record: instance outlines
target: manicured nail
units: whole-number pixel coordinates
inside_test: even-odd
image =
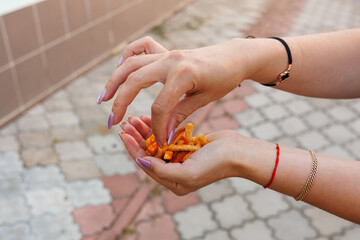
[[[114,121],[114,113],[113,112],[109,115],[107,128],[110,129],[111,129],[112,126]]]
[[[175,129],[173,129],[170,133],[168,141],[168,145],[170,145],[174,138],[175,134]]]
[[[160,141],[155,137],[155,140],[158,146],[161,147],[162,147],[162,145]]]
[[[123,57],[122,55],[118,62],[117,67],[118,68],[123,62]]]
[[[96,102],[98,103],[96,104],[101,104],[101,103],[103,100],[106,94],[106,89],[104,88],[101,92],[99,96],[100,97],[98,97]]]
[[[137,164],[144,168],[151,170],[149,169],[151,169],[151,165],[150,162],[146,160],[139,157],[137,157],[136,160]]]

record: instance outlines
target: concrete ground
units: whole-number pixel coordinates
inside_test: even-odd
[[[233,239],[312,239],[354,240],[360,237],[360,226],[308,205],[272,191],[242,179],[227,179],[180,198],[148,179],[128,157],[117,133],[121,129],[115,125],[111,131],[106,129],[106,121],[111,108],[111,102],[96,105],[95,100],[109,77],[115,69],[119,55],[105,62],[37,105],[13,122],[0,129],[0,239],[37,239],[82,239],[86,240],[105,239],[141,240],[146,239],[222,240]],[[235,130],[245,135],[263,139],[284,145],[298,147],[345,158],[360,160],[360,100],[332,100],[308,98],[292,95],[246,81],[242,86],[206,109],[207,118],[200,125],[198,131],[206,133],[226,128]],[[242,37],[248,34],[287,35],[292,36],[360,27],[360,1],[308,0],[292,5],[291,1],[249,0],[198,0],[148,33],[169,49],[198,47],[222,42],[234,37]],[[127,115],[149,114],[152,102],[162,85],[156,85],[140,93],[129,109]],[[292,14],[286,14],[290,8]]]

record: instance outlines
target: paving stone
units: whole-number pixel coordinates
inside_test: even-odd
[[[243,198],[237,195],[226,198],[220,202],[218,202],[211,204],[211,208],[215,211],[215,217],[223,228],[228,228],[236,226],[241,225],[244,221],[252,219],[256,216],[252,213],[249,209],[248,205]]]
[[[57,214],[72,211],[72,207],[70,203],[67,199],[66,195],[63,189],[58,188],[54,188],[49,190],[34,190],[26,192],[26,198],[31,210],[31,214],[34,216],[39,216],[46,213],[50,213]]]
[[[313,108],[310,104],[303,100],[299,99],[296,100],[291,102],[290,102],[286,104],[287,109],[292,113],[296,115],[300,115],[304,114],[313,110]]]
[[[49,99],[49,100],[44,102],[44,108],[48,111],[58,111],[69,110],[73,109],[73,105],[71,103],[68,99]]]
[[[0,135],[5,136],[16,134],[18,130],[16,124],[14,123],[10,123],[12,124],[8,124],[0,127]]]
[[[280,146],[281,145],[292,147],[299,148],[299,146],[295,139],[292,137],[281,137],[277,139],[277,142]]]
[[[92,136],[88,137],[88,141],[91,147],[97,154],[110,153],[115,153],[120,152],[125,150],[125,149],[122,142],[121,143],[120,137],[113,135],[108,135],[104,136],[98,135],[94,135],[96,136]]]
[[[27,167],[30,167],[38,165],[45,166],[58,163],[58,158],[55,152],[54,152],[53,148],[49,147],[44,147],[46,148],[32,148],[26,149],[21,152],[21,156],[24,161],[24,165]]]
[[[296,117],[292,117],[279,121],[280,128],[286,133],[289,135],[292,135],[303,132],[303,131],[307,130],[307,128],[303,121]]]
[[[319,111],[315,111],[317,112],[313,112],[305,116],[304,117],[305,121],[311,126],[314,128],[320,128],[325,126],[329,124],[330,122],[329,117],[323,113]]]
[[[255,137],[260,139],[267,140],[272,140],[280,136],[281,136],[280,130],[274,124],[270,122],[265,122],[267,123],[263,123],[256,126],[251,127],[251,131],[253,132]]]
[[[20,174],[16,174],[12,172],[5,172],[0,174],[0,196],[12,196],[22,194],[24,190],[24,186],[22,177]]]
[[[174,192],[168,191],[164,191],[162,192],[163,200],[164,198],[163,203],[167,211],[168,212],[172,214],[176,212],[185,210],[186,209],[191,206],[196,205],[200,202],[195,192],[187,194],[188,195],[182,196],[178,196],[173,193]]]
[[[114,154],[105,154],[97,155],[93,158],[96,164],[101,170],[101,171],[104,175],[109,176],[116,174],[123,175],[136,172],[136,167],[133,161],[134,160],[129,159],[128,155],[127,155],[123,153],[118,153]]]
[[[231,182],[230,183],[237,193],[242,194],[248,193],[251,192],[262,189],[261,186],[253,182],[246,179],[233,177],[234,178],[229,178],[227,179]]]
[[[44,130],[46,131],[28,132],[20,133],[19,136],[18,135],[21,144],[24,148],[33,147],[44,147],[49,146],[52,142],[52,141],[49,130]]]
[[[301,216],[299,212],[294,210],[284,213],[280,214],[277,218],[271,218],[268,222],[271,227],[275,230],[275,235],[278,239],[283,240],[293,239],[294,240],[301,240],[317,236],[315,230],[310,227],[308,221],[302,216]]]
[[[276,102],[280,103],[284,103],[288,102],[293,99],[295,98],[294,95],[287,92],[286,92],[279,90],[275,90],[277,91],[271,91],[269,94],[269,96],[275,100]]]
[[[350,106],[358,112],[356,113],[359,113],[360,115],[360,101],[359,101],[355,103]]]
[[[303,147],[303,148],[310,149],[318,149],[323,147],[329,144],[329,141],[324,138],[321,134],[315,131],[311,131],[300,135],[296,137]]]
[[[231,232],[231,236],[235,239],[242,239],[261,240],[268,240],[273,239],[271,232],[271,230],[267,227],[263,221],[257,220],[256,221],[248,223],[247,223],[241,228],[234,228]]]
[[[74,161],[69,161],[61,162],[60,165],[63,172],[65,176],[67,181],[84,180],[96,178],[100,178],[101,176],[101,172],[92,160],[76,160]]]
[[[332,99],[313,98],[309,98],[307,99],[310,104],[320,109],[325,109],[329,107],[334,105],[334,100]]]
[[[56,92],[51,96],[47,99],[51,100],[64,99],[68,99],[69,97],[68,93],[63,89],[61,90],[60,90]]]
[[[93,121],[98,122],[102,122],[106,121],[108,116],[102,109],[97,106],[92,106],[90,107],[84,107],[76,109],[76,113],[79,118],[80,118],[81,122],[89,122]]]
[[[56,165],[50,165],[46,167],[35,167],[26,169],[24,173],[24,178],[28,189],[32,190],[37,189],[47,189],[64,186],[64,177],[60,171],[59,167]]]
[[[248,127],[259,123],[263,121],[264,121],[264,119],[259,113],[259,112],[253,109],[247,109],[249,110],[242,111],[242,112],[235,115],[235,118],[238,123],[242,126],[244,127]]]
[[[210,123],[214,131],[226,130],[231,129],[235,129],[239,127],[239,124],[232,118],[227,116],[224,116],[213,119],[209,119],[209,123]]]
[[[328,236],[341,233],[344,229],[353,225],[353,223],[336,216],[317,208],[313,207],[311,208],[305,209],[304,214],[309,217],[312,224],[319,232],[321,236]]]
[[[244,136],[248,137],[252,137],[252,133],[245,128],[239,128],[235,130],[236,132]]]
[[[137,226],[137,231],[139,235],[139,239],[172,239],[176,240],[180,239],[175,229],[176,228],[175,224],[172,219],[171,216],[166,214],[167,215],[163,215],[156,218],[151,221],[145,222],[142,223]]]
[[[348,159],[352,159],[353,157],[343,148],[339,146],[330,146],[321,151],[321,153],[326,154],[332,156]]]
[[[0,153],[0,174],[4,172],[10,173],[12,172],[14,173],[23,171],[23,165],[21,160],[17,152],[5,152],[4,154]]]
[[[336,143],[341,143],[346,142],[352,139],[356,139],[356,135],[354,134],[344,126],[339,124],[337,124],[325,128],[323,131],[324,134],[330,139]]]
[[[41,116],[24,116],[17,121],[18,126],[21,131],[30,131],[45,130],[49,128],[49,123],[45,117]]]
[[[25,221],[29,220],[29,210],[27,205],[23,196],[16,196],[18,197],[0,198],[0,226],[1,228],[1,224],[8,223],[15,223],[19,221]]]
[[[42,240],[70,240],[68,239],[75,240],[80,240],[82,237],[78,225],[75,224],[73,218],[71,214],[66,212],[62,212],[55,215],[50,214],[46,214],[41,216],[34,217],[31,221],[31,227],[37,239]]]
[[[354,121],[349,124],[350,127],[359,135],[360,135],[360,119],[358,119]]]
[[[120,214],[125,208],[127,204],[128,204],[131,199],[132,198],[125,197],[124,198],[118,199],[113,200],[112,203],[111,203],[116,214]]]
[[[101,181],[97,179],[93,179],[88,181],[79,181],[68,183],[66,185],[66,190],[69,199],[76,208],[83,207],[89,205],[94,205],[107,204],[111,202],[111,197],[108,189],[106,189]]]
[[[102,177],[103,183],[104,181],[104,186],[110,190],[110,193],[113,199],[125,197],[129,197],[140,187],[140,183],[135,173],[131,173],[133,174],[129,174],[120,176],[121,175],[106,176]]]
[[[199,238],[195,240],[221,240],[219,239],[224,240],[229,240],[231,239],[226,231],[222,230],[218,229],[220,230],[216,230],[212,232],[207,233],[203,238]]]
[[[360,140],[355,140],[357,141],[354,141],[348,144],[346,144],[346,148],[350,150],[352,154],[353,153],[354,154],[358,161],[359,159],[360,161]]]
[[[79,123],[80,122],[78,117],[71,111],[58,111],[54,112],[48,112],[46,115],[52,127],[61,127],[78,125]]]
[[[249,200],[251,209],[255,212],[258,217],[262,218],[266,218],[277,214],[281,211],[283,211],[289,208],[289,206],[286,202],[282,197],[282,196],[283,195],[273,191],[268,191],[262,190],[248,195],[245,197]]]
[[[338,236],[334,237],[334,240],[353,240],[358,239],[358,238],[360,234],[360,229],[358,226],[357,228],[353,228],[345,231],[344,235],[340,236]]]
[[[55,149],[59,156],[61,161],[77,160],[81,160],[88,159],[93,157],[93,154],[90,149],[85,142],[81,141],[71,141],[67,142],[60,142],[55,144]]]
[[[17,151],[19,150],[19,144],[15,137],[13,136],[0,136],[0,152]]]
[[[9,225],[0,225],[0,239],[13,240],[32,240],[34,239],[31,233],[30,227],[25,223],[21,223],[20,221],[20,223]]]
[[[198,190],[197,193],[200,199],[205,202],[212,202],[218,200],[219,200],[225,196],[231,195],[234,192],[228,180],[223,180],[214,183]]]
[[[43,105],[41,104],[37,104],[37,105],[28,110],[25,114],[25,115],[30,116],[39,115],[43,115],[45,113],[45,109]]]
[[[222,106],[227,113],[231,115],[235,114],[249,108],[245,101],[244,101],[240,99],[231,99],[233,100],[226,101],[226,102],[222,104]]]
[[[271,101],[268,97],[261,93],[256,93],[248,96],[244,97],[244,101],[250,106],[253,108],[257,108],[265,106],[271,103]]]
[[[73,126],[69,127],[64,127],[52,128],[51,131],[52,138],[53,138],[55,142],[68,141],[78,140],[82,140],[85,138],[85,134],[83,130],[78,126]]]
[[[164,204],[163,198],[160,196],[149,197],[148,199],[144,204],[137,215],[134,221],[135,223],[145,221],[150,220],[156,217],[165,213]]]
[[[336,120],[340,122],[345,122],[350,120],[356,117],[356,114],[355,114],[349,109],[344,106],[336,106],[327,110],[327,113],[333,117]]]
[[[217,227],[216,222],[212,218],[211,212],[206,205],[201,204],[194,206],[190,207],[185,211],[179,212],[174,214],[174,219],[177,224],[177,229],[178,231],[184,239],[189,239],[201,236],[207,231],[215,230]]]
[[[111,205],[100,205],[98,206],[89,206],[81,208],[76,208],[73,213],[75,221],[80,226],[80,230],[83,235],[91,235],[101,231],[109,227],[113,221],[115,217],[115,215],[112,209]]]
[[[290,114],[288,112],[283,106],[279,105],[272,105],[267,107],[261,110],[263,113],[268,119],[273,121],[276,120],[280,119]]]

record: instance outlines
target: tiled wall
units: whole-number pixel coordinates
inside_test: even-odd
[[[151,27],[172,11],[184,6],[191,0],[46,0],[35,5],[27,7],[0,17],[0,126],[7,122],[32,105],[109,56],[115,47],[126,40],[131,40]]]

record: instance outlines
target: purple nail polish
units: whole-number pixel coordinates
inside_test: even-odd
[[[173,129],[170,133],[168,141],[168,145],[170,145],[174,138],[175,134],[175,129]]]
[[[146,160],[139,157],[137,157],[136,160],[137,164],[144,168],[151,170],[149,169],[151,169],[151,165],[150,162]]]
[[[155,140],[158,146],[161,147],[162,147],[162,145],[160,141],[155,137]]]
[[[117,67],[118,68],[123,62],[123,57],[122,55],[118,62]]]
[[[98,97],[96,102],[98,103],[96,104],[101,104],[101,103],[103,100],[106,94],[106,89],[104,88],[101,92],[99,96],[100,97]]]
[[[109,115],[107,128],[110,129],[111,129],[112,126],[114,121],[114,113],[113,112]]]

